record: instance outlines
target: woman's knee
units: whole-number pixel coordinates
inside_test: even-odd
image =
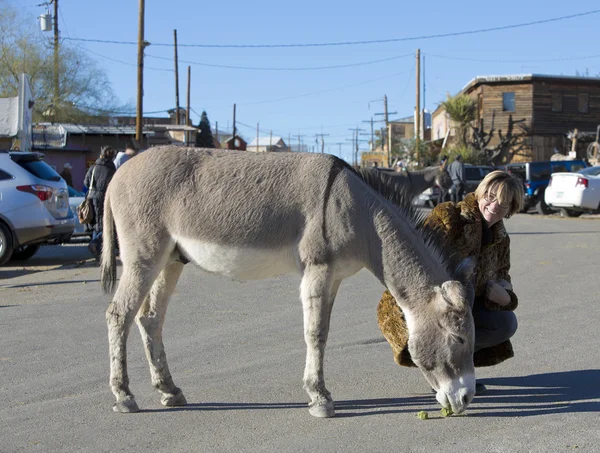
[[[503,313],[503,322],[499,325],[501,325],[500,329],[502,332],[505,339],[511,338],[516,332],[518,327],[518,323],[517,318],[514,312],[510,311],[500,312]]]

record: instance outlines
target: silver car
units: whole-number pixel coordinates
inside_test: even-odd
[[[61,243],[69,240],[74,230],[74,217],[69,208],[67,184],[55,170],[43,161],[43,153],[3,151],[0,150],[0,266],[11,259],[18,260],[27,259],[34,255],[42,243]]]

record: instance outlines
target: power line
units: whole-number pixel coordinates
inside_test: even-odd
[[[224,65],[205,63],[183,60],[179,60],[184,63],[208,67],[232,69],[253,70],[276,71],[298,71],[321,70],[343,68],[375,64],[378,63],[391,61],[415,55],[412,53],[402,55],[381,59],[362,62],[328,66],[306,67],[252,67],[238,66]],[[172,58],[155,56],[155,55],[146,54],[145,56],[152,58],[166,60],[170,61]]]
[[[440,55],[427,53],[426,55],[429,57],[433,57],[452,60],[466,61],[479,62],[502,63],[519,63],[542,62],[554,62],[558,61],[579,60],[598,58],[600,58],[600,54],[586,56],[576,57],[560,57],[548,59],[537,59],[515,60],[486,59],[477,59],[471,58]]]
[[[349,41],[322,43],[277,44],[179,44],[180,47],[217,48],[280,48],[303,47],[317,47],[358,45],[377,44],[432,39],[468,35],[513,29],[561,21],[600,13],[600,10],[592,10],[585,12],[545,19],[514,24],[472,30],[408,37],[374,40]],[[93,39],[75,38],[69,37],[68,40],[100,43],[111,44],[137,45],[137,42]],[[153,46],[164,46],[171,47],[172,43],[154,43]]]

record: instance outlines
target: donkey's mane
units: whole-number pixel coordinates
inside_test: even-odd
[[[427,212],[420,209],[412,203],[413,197],[405,184],[394,176],[381,171],[369,169],[352,170],[368,185],[387,200],[394,204],[406,219],[412,224],[422,237],[427,248],[435,252],[433,253],[439,256],[442,264],[448,266],[453,262],[452,257],[444,252],[442,237],[433,229],[425,225],[425,221],[428,216]]]

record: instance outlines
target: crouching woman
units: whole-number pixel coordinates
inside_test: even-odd
[[[474,193],[469,194],[459,203],[448,202],[439,204],[426,219],[425,225],[438,233],[441,245],[447,255],[461,260],[468,257],[475,257],[477,264],[476,273],[473,279],[475,299],[472,311],[475,324],[475,366],[489,366],[497,364],[514,355],[510,339],[517,330],[517,319],[513,311],[517,307],[518,299],[513,290],[509,273],[510,267],[510,240],[502,221],[523,209],[523,182],[515,176],[501,171],[493,171],[484,178]],[[393,349],[395,361],[401,366],[414,366],[407,348],[409,333],[402,313],[391,294],[386,290],[378,307],[379,326]],[[479,395],[485,391],[485,387],[478,383],[476,391]]]

